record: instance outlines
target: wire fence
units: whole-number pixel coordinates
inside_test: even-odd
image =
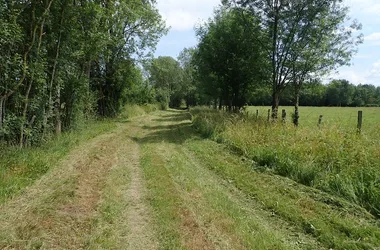
[[[380,108],[376,107],[299,107],[299,127],[303,128],[307,127],[314,128],[318,128],[320,116],[323,116],[320,126],[326,127],[333,127],[348,130],[358,130],[358,112],[362,110],[362,124],[361,129],[364,133],[369,134],[375,133],[380,135]],[[246,109],[250,115],[256,116],[258,111],[258,116],[264,119],[266,119],[268,115],[268,111],[272,107],[264,106],[251,106]],[[292,115],[294,112],[294,107],[288,106],[280,107],[278,113],[279,119],[281,116],[282,110],[285,110],[287,115],[286,120],[287,123],[292,123]]]

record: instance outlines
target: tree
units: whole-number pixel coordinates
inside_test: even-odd
[[[229,9],[221,8],[215,12],[215,17],[203,26],[199,27],[196,31],[199,41],[198,49],[196,57],[200,79],[205,87],[205,91],[215,100],[215,106],[219,97],[219,106],[226,105],[229,111],[238,110],[246,104],[253,86],[260,81],[266,81],[266,61],[259,42],[262,35],[258,18],[251,15],[246,11],[234,8]]]
[[[180,53],[178,57],[178,61],[183,71],[182,81],[184,98],[186,102],[187,108],[191,105],[196,105],[197,101],[197,97],[196,96],[198,83],[196,77],[196,69],[194,63],[194,56],[196,52],[196,48],[184,48]]]
[[[106,43],[101,54],[97,59],[93,65],[93,72],[97,79],[91,83],[92,88],[98,92],[98,113],[103,116],[115,116],[120,110],[120,89],[124,83],[118,78],[121,75],[117,72],[122,69],[124,65],[130,61],[133,55],[144,57],[146,51],[154,47],[157,43],[160,37],[167,31],[160,15],[154,5],[154,1],[142,1],[135,0],[131,1],[108,1],[104,2],[104,11],[105,15],[101,18],[101,24],[104,28],[104,33],[106,36]]]
[[[183,98],[185,97],[183,89],[183,71],[178,62],[174,58],[170,57],[159,57],[152,60],[151,62],[147,67],[150,75],[149,78],[150,84],[156,89],[157,97],[157,101],[161,103],[165,106],[175,107],[179,107],[181,103]]]
[[[349,106],[352,104],[354,95],[355,89],[354,85],[350,84],[348,81],[343,79],[344,80],[334,80],[327,86],[326,95],[326,104],[329,106]]]
[[[224,0],[223,3],[228,6],[237,6],[249,11],[256,16],[260,16],[262,25],[272,45],[267,47],[268,56],[271,60],[272,96],[272,114],[274,119],[277,119],[278,113],[278,108],[281,94],[288,85],[295,84],[298,93],[303,81],[318,74],[325,73],[340,66],[348,64],[351,57],[355,51],[356,45],[361,42],[361,35],[353,38],[353,32],[361,28],[360,24],[353,22],[348,29],[345,23],[348,18],[348,9],[343,5],[342,0],[308,0],[304,1],[294,0]]]

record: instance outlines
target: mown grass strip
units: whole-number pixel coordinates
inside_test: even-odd
[[[192,140],[182,145],[175,148],[168,147],[171,161],[167,166],[178,186],[182,191],[182,195],[188,207],[192,209],[203,227],[207,231],[207,227],[216,228],[219,235],[212,237],[216,245],[220,244],[222,248],[245,249],[297,249],[311,247],[306,243],[298,245],[296,239],[290,239],[282,231],[280,225],[272,224],[267,213],[254,209],[255,205],[251,202],[246,203],[239,194],[237,190],[230,190],[230,185],[227,180],[222,180],[213,174],[204,164],[214,164],[214,162],[205,163],[203,158],[200,162],[197,158],[196,160],[197,155],[190,154],[186,148],[191,145],[195,145],[199,151],[204,151],[208,144],[197,143]],[[318,245],[313,245],[315,249]]]
[[[182,200],[168,171],[165,166],[167,164],[163,158],[155,150],[154,145],[147,144],[142,146],[142,154],[141,163],[145,180],[146,180],[146,185],[149,191],[147,195],[147,199],[152,207],[154,215],[154,221],[156,226],[155,230],[158,236],[159,246],[160,249],[187,249],[182,245],[180,232],[181,224],[181,220],[179,214],[179,210],[182,204]]]
[[[111,169],[108,179],[102,193],[102,201],[99,207],[99,213],[92,223],[92,233],[87,242],[87,248],[92,249],[116,249],[121,247],[121,243],[130,229],[128,224],[123,217],[123,213],[128,205],[128,201],[124,197],[130,181],[130,175],[129,170],[125,165],[118,164]]]
[[[51,168],[57,164],[59,160],[69,153],[74,148],[78,145],[106,132],[110,131],[116,127],[115,123],[109,120],[102,121],[94,121],[87,124],[86,128],[76,131],[65,133],[60,136],[53,139],[40,147],[36,147],[26,148],[21,150],[17,148],[3,146],[0,150],[0,204],[18,193],[24,188],[32,184],[37,179],[47,172]]]

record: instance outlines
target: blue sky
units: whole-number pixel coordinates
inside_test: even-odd
[[[344,78],[355,84],[372,84],[380,87],[380,0],[345,0],[345,4],[350,7],[350,15],[353,19],[357,19],[363,26],[362,32],[364,36],[364,43],[359,46],[359,51],[352,59],[350,67],[342,67],[335,73],[331,73],[330,78]],[[160,11],[167,23],[171,28],[167,36],[163,37],[157,47],[155,54],[157,56],[173,56],[175,59],[183,48],[195,46],[197,42],[194,31],[194,26],[205,21],[213,15],[213,10],[220,2],[220,0],[158,0],[158,7]]]

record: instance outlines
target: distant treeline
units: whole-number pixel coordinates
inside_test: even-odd
[[[300,99],[299,101],[301,106],[334,106],[355,107],[368,106],[376,107],[380,106],[380,88],[373,85],[365,84],[355,85],[346,80],[334,80],[327,84],[323,84],[319,81],[312,82],[304,85],[300,92]],[[259,88],[252,92],[252,95],[247,104],[257,106],[262,105],[269,106],[272,102],[272,97],[271,88],[268,86],[263,86],[263,88]],[[294,104],[295,97],[294,93],[295,93],[293,85],[288,87],[281,95],[281,105],[290,106]]]

